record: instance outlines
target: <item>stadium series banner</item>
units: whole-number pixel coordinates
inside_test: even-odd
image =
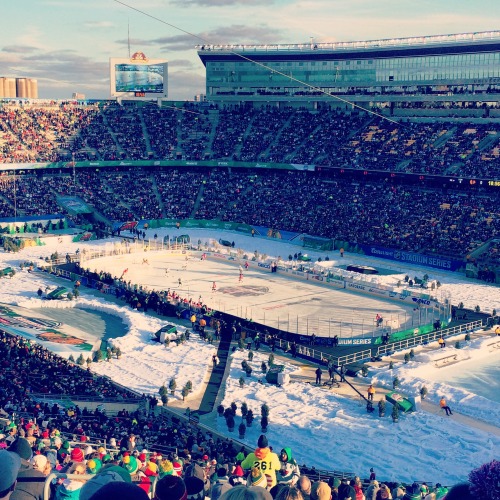
[[[359,244],[353,245],[353,249],[356,245],[360,249],[362,254],[417,265],[418,265],[452,271],[456,271],[464,267],[465,263],[462,261],[451,259],[445,257],[408,252],[370,245]]]

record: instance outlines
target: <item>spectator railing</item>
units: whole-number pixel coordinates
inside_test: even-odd
[[[469,333],[481,328],[485,325],[482,320],[478,320],[472,322],[440,330],[437,330],[430,333],[420,335],[400,341],[392,342],[389,344],[378,346],[376,352],[376,356],[385,355],[395,350],[404,350],[421,344],[425,344],[430,342],[437,341],[440,337],[444,338],[463,333]]]

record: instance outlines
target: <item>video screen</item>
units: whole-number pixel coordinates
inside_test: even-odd
[[[115,64],[115,86],[116,92],[134,92],[155,93],[162,94],[164,90],[164,64],[141,65],[131,64]]]

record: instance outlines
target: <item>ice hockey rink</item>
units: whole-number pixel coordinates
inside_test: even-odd
[[[418,326],[419,322],[428,322],[433,319],[425,309],[344,290],[333,289],[317,281],[305,281],[287,273],[271,273],[269,269],[257,267],[251,262],[249,268],[245,269],[245,260],[218,260],[210,256],[203,261],[200,257],[200,252],[189,252],[185,254],[162,252],[148,252],[110,256],[89,261],[84,266],[94,270],[110,272],[112,276],[121,277],[132,284],[141,285],[149,290],[164,291],[169,289],[195,302],[202,302],[211,308],[293,333],[331,337],[337,335],[342,338],[357,336],[372,336],[375,329],[375,315],[380,314],[384,319],[384,326],[392,326],[396,330]],[[242,269],[242,278],[240,281],[240,265]]]

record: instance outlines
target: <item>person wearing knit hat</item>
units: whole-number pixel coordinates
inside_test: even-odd
[[[141,488],[136,485],[131,483],[111,481],[100,488],[93,494],[90,500],[107,500],[119,498],[121,500],[149,500],[148,496]]]
[[[87,461],[87,468],[90,474],[97,474],[102,467],[102,463],[100,459],[96,458],[92,458]]]
[[[254,486],[248,487],[239,485],[231,489],[222,495],[219,500],[245,499],[260,500],[273,500],[273,498],[269,491],[264,488],[258,486]]]
[[[329,485],[322,481],[316,481],[311,488],[311,500],[330,500],[332,495],[332,491]]]
[[[100,489],[107,484],[111,482],[124,482],[122,477],[116,472],[111,470],[107,470],[99,473],[85,483],[80,490],[78,500],[89,500]]]
[[[21,464],[20,456],[16,453],[4,450],[0,450],[0,469],[2,472],[0,475],[0,498],[8,498],[15,487],[18,474]]]
[[[82,449],[80,448],[73,448],[70,455],[71,461],[76,462],[83,462],[84,460],[84,454]]]
[[[250,486],[259,486],[265,488],[268,486],[266,477],[258,467],[252,467],[251,472],[248,477],[247,481],[247,485]]]
[[[185,478],[185,482],[187,494],[187,500],[204,500],[205,496],[204,487],[204,482],[195,476]]]
[[[138,470],[139,468],[139,464],[137,460],[134,456],[131,456],[127,455],[129,456],[124,456],[122,461],[122,465],[129,473],[131,475],[135,474]]]
[[[280,455],[280,459],[281,465],[279,471],[277,471],[277,479],[278,483],[283,484],[295,485],[300,477],[300,469],[295,459],[293,458],[291,449],[290,447],[286,447],[281,450]]]
[[[180,477],[182,476],[182,466],[176,461],[174,462],[173,463],[173,470],[176,475]]]
[[[27,439],[20,437],[13,442],[9,448],[9,451],[15,452],[19,455],[21,459],[28,461],[32,458],[33,451]]]
[[[32,450],[27,439],[20,437],[10,445],[9,451],[14,452],[21,458],[21,465],[17,476],[18,480],[15,497],[20,498],[24,495],[27,497],[43,498],[44,481],[46,477],[42,472],[35,470],[30,462],[32,455]]]
[[[158,476],[158,465],[153,462],[148,462],[144,471],[145,475],[148,476]]]
[[[155,500],[187,500],[187,493],[186,486],[182,478],[177,476],[169,475],[171,476],[166,476],[159,480],[156,485],[155,494]]]
[[[173,464],[168,460],[166,459],[161,461],[157,464],[158,466],[158,473],[160,478],[162,478],[167,475],[172,475],[173,473]]]
[[[112,464],[108,464],[103,466],[99,472],[99,473],[103,473],[108,471],[112,471],[120,475],[123,480],[123,481],[128,482],[133,482],[132,481],[131,477],[127,470],[120,466]]]
[[[258,463],[258,468],[263,471],[265,471],[265,475],[267,479],[267,487],[271,488],[277,483],[276,472],[280,470],[281,465],[278,456],[270,450],[267,439],[265,435],[261,435],[258,440],[258,447],[254,452],[249,454],[241,464],[242,469],[250,469]]]
[[[79,500],[81,491],[86,480],[75,478],[71,479],[67,478],[56,488],[54,500]],[[81,462],[74,462],[68,470],[67,473],[72,475],[79,476],[86,474],[86,466]]]
[[[244,473],[243,470],[240,465],[237,465],[234,469],[231,476],[229,478],[229,482],[232,486],[236,486],[240,484],[246,484],[246,481],[244,477]]]
[[[39,454],[40,455],[36,455],[31,459],[31,463],[34,469],[39,471],[41,472],[46,476],[49,474],[52,468],[50,463],[45,455]]]
[[[138,460],[142,463],[143,467],[147,462],[147,457],[145,453],[141,453],[138,456]]]

